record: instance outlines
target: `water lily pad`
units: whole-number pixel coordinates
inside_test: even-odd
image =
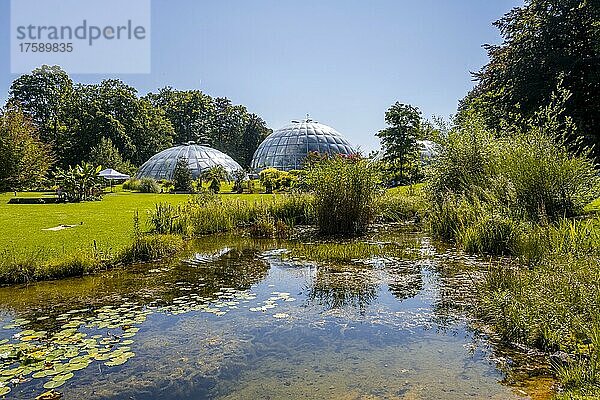
[[[0,387],[0,396],[3,396],[11,392],[11,388],[7,386],[2,386],[4,387]]]
[[[50,390],[50,391],[45,392],[35,398],[35,400],[57,400],[63,397],[61,393],[54,390]]]
[[[46,377],[47,375],[46,371],[44,370],[36,372],[32,375],[32,377],[37,379]]]
[[[99,353],[95,358],[96,360],[101,361],[109,360],[112,356],[110,353]]]
[[[54,381],[56,380],[52,380],[47,382],[42,386],[46,389],[54,389],[59,387],[63,385],[66,381],[67,380],[60,380]]]
[[[76,371],[84,369],[88,367],[90,363],[89,362],[87,363],[69,363],[66,368],[66,371]]]
[[[117,358],[111,359],[111,360],[106,362],[105,365],[108,366],[116,366],[124,364],[128,359],[129,358],[124,357],[119,357]]]
[[[75,375],[71,372],[67,372],[67,373],[57,375],[52,378],[53,381],[65,381],[70,379]]]

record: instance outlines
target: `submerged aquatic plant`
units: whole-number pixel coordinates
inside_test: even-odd
[[[338,261],[367,260],[376,257],[399,257],[411,259],[415,257],[415,248],[407,248],[394,243],[375,243],[359,242],[337,243],[333,242],[313,243],[308,243],[296,242],[289,245],[289,253],[284,257],[293,257],[304,258],[316,261]]]

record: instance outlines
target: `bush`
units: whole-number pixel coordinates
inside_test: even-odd
[[[495,174],[494,159],[497,143],[492,135],[483,127],[483,123],[478,118],[474,118],[463,125],[450,131],[446,139],[442,141],[440,152],[428,171],[427,178],[426,191],[435,204],[441,205],[449,195],[457,197],[465,196],[470,199],[481,194],[481,190],[490,186],[490,180]]]
[[[419,220],[425,213],[427,208],[427,204],[426,200],[423,196],[414,194],[406,194],[397,192],[391,193],[388,190],[385,195],[379,198],[377,208],[378,218],[384,221],[393,222],[398,222],[410,220]]]
[[[221,188],[221,182],[228,179],[228,174],[224,167],[220,165],[216,165],[202,172],[201,176],[200,174],[198,189],[200,191],[202,187],[202,181],[208,181],[209,185],[208,189],[214,193],[219,193]]]
[[[123,250],[116,260],[122,263],[128,263],[152,261],[173,255],[180,251],[184,248],[184,243],[182,237],[175,235],[137,235],[134,239],[133,243]]]
[[[514,250],[520,234],[520,227],[518,223],[507,217],[491,213],[480,217],[475,222],[459,232],[458,241],[467,252],[474,253],[483,253],[500,255],[505,254],[511,254]]]
[[[273,193],[273,191],[279,187],[279,183],[281,178],[285,173],[284,171],[281,171],[275,168],[269,168],[262,170],[259,174],[260,183],[264,186],[267,194]]]
[[[375,168],[366,160],[356,157],[348,157],[337,155],[323,159],[310,167],[307,178],[308,185],[315,198],[314,206],[317,225],[321,233],[327,235],[337,234],[342,235],[356,235],[365,231],[368,225],[375,218],[377,197],[382,191],[379,175]]]
[[[599,196],[599,180],[593,162],[584,156],[577,156],[570,153],[565,145],[556,142],[554,138],[536,127],[527,132],[515,134],[501,141],[497,163],[499,172],[505,179],[511,192],[507,204],[529,219],[535,221],[540,221],[545,219],[556,220],[562,217],[574,216],[582,213],[585,206]]]
[[[65,197],[68,201],[74,202],[96,200],[101,200],[101,192],[100,185],[101,179],[98,174],[101,170],[101,166],[96,167],[89,163],[85,162],[74,167],[71,167],[67,170],[58,169],[55,174],[55,178],[59,185]]]
[[[123,189],[125,190],[138,191],[140,190],[140,180],[133,178],[126,180],[123,184]]]
[[[239,170],[234,171],[232,175],[234,183],[233,187],[232,188],[232,192],[235,192],[239,194],[243,193],[244,187],[244,182],[248,179],[247,175],[245,171],[241,169],[237,169]]]
[[[152,178],[142,178],[139,184],[139,191],[143,193],[160,193],[161,191],[161,187],[158,183],[157,181]]]
[[[600,195],[600,181],[592,161],[585,156],[571,154],[566,145],[553,139],[557,135],[551,134],[538,127],[532,126],[525,130],[513,130],[502,137],[496,138],[484,129],[478,119],[471,119],[463,126],[456,127],[448,136],[436,161],[431,166],[427,188],[431,199],[439,205],[450,195],[461,196],[470,202],[479,201],[491,204],[509,212],[511,217],[539,222],[577,215],[582,212],[585,206]]]
[[[427,218],[427,225],[430,232],[435,236],[444,240],[453,241],[457,238],[462,230],[476,221],[478,213],[478,209],[479,202],[472,204],[463,197],[460,196],[448,195],[447,199],[438,203],[432,202]]]
[[[266,213],[258,215],[255,221],[250,227],[249,231],[251,237],[262,238],[277,238],[281,239],[288,238],[292,232],[292,228],[283,221],[279,219],[275,219],[272,215]]]
[[[502,137],[495,137],[483,128],[478,119],[474,118],[450,132],[436,161],[432,164],[426,189],[432,205],[428,218],[428,224],[433,234],[446,240],[454,240],[467,251],[518,255],[528,262],[537,262],[542,256],[544,243],[539,231],[527,224],[538,224],[545,225],[583,212],[585,206],[599,195],[600,182],[592,162],[584,155],[571,154],[565,144],[556,141],[548,131],[536,126],[531,126],[525,130],[512,128]],[[523,229],[532,235],[519,233]]]

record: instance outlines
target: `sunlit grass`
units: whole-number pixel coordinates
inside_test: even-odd
[[[584,211],[590,213],[599,213],[600,211],[600,198],[597,199],[593,201],[585,207]]]
[[[0,194],[0,226],[2,230],[0,236],[0,251],[11,251],[21,254],[41,251],[49,259],[60,260],[78,251],[95,249],[106,252],[117,252],[132,242],[133,233],[133,215],[138,210],[143,228],[147,219],[147,212],[154,209],[156,203],[160,202],[175,205],[185,203],[189,195],[161,194],[145,194],[120,191],[106,194],[102,201],[71,204],[39,204],[31,205],[7,204],[13,193]],[[223,196],[229,198],[237,198],[247,201],[255,201],[264,195],[244,195],[228,194]],[[56,227],[60,225],[74,225],[74,227],[56,231],[45,231],[44,229]],[[18,196],[38,197],[41,193],[19,193]]]

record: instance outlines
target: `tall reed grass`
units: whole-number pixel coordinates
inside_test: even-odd
[[[161,203],[157,204],[154,211],[150,215],[150,228],[152,232],[163,234],[176,234],[188,237],[228,231],[241,227],[249,227],[256,223],[271,218],[274,224],[283,223],[287,226],[293,226],[299,224],[310,224],[313,220],[313,196],[306,194],[296,194],[272,196],[252,202],[237,198],[229,198],[204,194],[191,196],[188,202],[182,205],[176,206]]]
[[[326,157],[309,167],[306,179],[307,185],[314,197],[314,212],[317,225],[321,234],[328,235],[344,235],[351,236],[363,233],[375,218],[377,211],[377,199],[383,192],[379,173],[374,166],[366,160],[356,156],[348,157],[338,155],[330,157]]]

